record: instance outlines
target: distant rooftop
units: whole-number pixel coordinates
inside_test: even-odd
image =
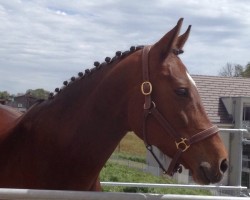
[[[250,97],[250,78],[234,77],[224,77],[214,76],[196,75],[192,75],[192,76],[196,83],[199,93],[201,97],[206,111],[209,117],[213,123],[232,123],[232,119],[229,116],[221,100],[221,97]]]

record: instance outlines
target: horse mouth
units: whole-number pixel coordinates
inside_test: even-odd
[[[219,172],[221,171],[216,172],[215,169],[214,171],[210,164],[206,162],[202,162],[198,170],[199,171],[196,177],[194,177],[195,181],[199,183],[200,184],[207,185],[213,183],[217,183],[221,181],[223,177],[223,173]]]
[[[201,174],[200,172],[200,178],[199,182],[202,184],[207,185],[211,183],[211,181],[208,175],[208,174],[205,169],[201,167],[200,170]]]

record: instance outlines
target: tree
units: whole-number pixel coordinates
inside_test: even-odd
[[[3,91],[1,92],[0,90],[0,99],[9,99],[10,95],[7,91]]]
[[[48,99],[49,93],[49,92],[45,90],[40,88],[41,89],[36,89],[34,90],[30,89],[26,91],[26,94],[30,94],[30,95],[39,99]]]
[[[239,77],[243,75],[242,74],[244,70],[243,66],[242,66],[238,64],[236,64],[235,67],[235,72],[234,73],[235,77]]]
[[[250,61],[245,67],[244,71],[242,72],[242,76],[245,77],[250,77]]]
[[[221,76],[230,77],[238,77],[242,76],[242,74],[244,70],[243,66],[242,66],[238,64],[227,63],[219,72],[220,77]]]

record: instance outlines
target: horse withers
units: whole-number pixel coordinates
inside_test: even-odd
[[[165,154],[173,158],[171,165],[164,171],[172,176],[181,164],[191,171],[195,181],[201,184],[219,183],[228,167],[225,147],[218,134],[218,128],[211,123],[206,114],[195,84],[178,55],[183,52],[183,47],[188,37],[191,25],[183,35],[178,36],[184,19],[180,19],[175,27],[153,45],[134,47],[125,52],[117,52],[113,58],[106,58],[104,63],[95,62],[94,69],[79,73],[78,77],[72,77],[70,81],[64,81],[64,86],[55,90],[56,94],[51,94],[49,99],[35,105],[26,113],[10,128],[0,132],[0,135],[5,135],[5,139],[0,142],[0,187],[75,190],[101,190],[98,178],[100,171],[120,141],[128,131],[134,131],[144,142],[153,155],[152,145],[156,146]],[[155,156],[159,163],[163,167],[159,159]]]

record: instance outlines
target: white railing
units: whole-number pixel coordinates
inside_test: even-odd
[[[243,186],[233,186],[213,185],[204,185],[176,184],[166,184],[146,183],[135,183],[117,182],[101,182],[101,185],[104,186],[108,186],[112,187],[113,186],[128,187],[147,188],[176,188],[189,189],[206,190],[210,191],[212,195],[221,196],[227,195],[228,196],[232,196],[249,195],[247,191],[247,187]]]
[[[195,185],[177,184],[165,184],[147,183],[136,183],[118,182],[101,182],[101,185],[104,186],[116,186],[129,187],[133,187],[152,188],[177,188],[192,189],[196,189],[215,190],[233,190],[238,191],[247,190],[247,187],[243,186],[225,186],[219,185],[221,186],[213,185]]]
[[[150,200],[165,200],[169,199],[176,200],[180,199],[181,200],[197,199],[204,200],[235,200],[250,199],[250,198],[241,197],[223,196],[212,196],[190,195],[162,194],[157,194],[135,193],[128,193],[96,192],[63,191],[55,190],[41,190],[19,189],[14,189],[0,188],[0,199],[9,200],[24,200],[22,199],[31,200],[55,200],[59,199],[64,200],[64,199],[71,200],[132,200],[141,200],[145,199]],[[115,186],[132,187],[171,188],[200,189],[215,190],[217,191],[221,190],[225,190],[236,191],[240,193],[240,191],[246,191],[247,189],[246,187],[238,186],[218,186],[210,185],[206,186],[202,185],[193,185],[171,184],[165,184],[143,183],[135,183],[113,182],[101,182],[101,186]]]
[[[37,200],[76,200],[170,200],[168,199],[175,200],[242,200],[250,198],[238,197],[216,196],[210,196],[188,195],[181,195],[167,194],[163,195],[159,194],[132,193],[118,193],[96,192],[83,192],[67,191],[45,190],[40,190],[18,189],[0,189],[0,199],[9,200]]]

